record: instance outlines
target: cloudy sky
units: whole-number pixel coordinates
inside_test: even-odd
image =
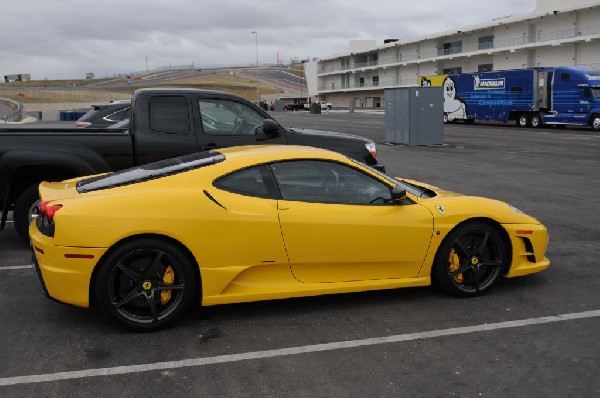
[[[360,1],[338,0],[261,0],[257,1],[239,0],[206,1],[200,0],[29,0],[7,1],[0,8],[0,74],[30,73],[33,79],[83,78],[86,72],[94,72],[97,77],[146,70],[146,59],[150,69],[161,66],[193,64],[197,66],[254,64],[256,58],[255,37],[251,32],[258,31],[259,63],[275,63],[279,52],[280,61],[327,56],[348,51],[348,41],[356,39],[374,39],[380,46],[385,38],[412,39],[423,35],[484,22],[504,16],[525,14],[534,10],[536,0],[424,0],[419,2],[400,0],[364,0]]]

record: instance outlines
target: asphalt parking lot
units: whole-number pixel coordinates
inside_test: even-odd
[[[384,145],[384,114],[332,112],[315,116],[300,111],[275,114],[285,125],[360,134],[378,141],[379,159],[391,174],[424,181],[449,190],[504,200],[541,220],[549,229],[551,268],[539,274],[504,281],[483,297],[456,300],[430,287],[219,306],[190,312],[188,317],[168,330],[146,334],[129,333],[113,325],[97,310],[83,310],[52,302],[39,294],[31,267],[31,255],[10,226],[0,236],[0,396],[163,396],[384,396],[583,397],[600,395],[600,269],[597,262],[600,255],[600,134],[586,129],[522,129],[502,124],[445,125],[445,145],[430,147],[411,147]]]

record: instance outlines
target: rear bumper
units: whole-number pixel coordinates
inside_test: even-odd
[[[97,263],[107,249],[101,248],[62,247],[53,245],[53,238],[43,235],[37,228],[33,222],[30,228],[30,234],[34,256],[34,268],[37,281],[44,295],[54,300],[81,307],[89,307],[91,276]],[[76,258],[77,255],[93,256],[90,258]]]

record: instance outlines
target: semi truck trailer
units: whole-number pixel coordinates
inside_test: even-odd
[[[519,127],[539,127],[543,125],[569,125],[590,126],[595,130],[600,131],[600,70],[577,66],[573,67],[539,68],[429,76],[421,76],[418,83],[422,86],[443,86],[444,110],[443,119],[445,123],[461,120],[470,124],[476,120],[500,121],[505,122],[514,120]]]

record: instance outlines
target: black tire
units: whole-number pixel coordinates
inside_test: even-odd
[[[600,115],[594,114],[591,119],[590,124],[593,130],[598,131],[600,131]]]
[[[141,238],[137,240],[124,243],[111,252],[101,261],[94,283],[97,302],[105,313],[122,325],[134,331],[148,331],[160,329],[174,322],[188,311],[198,292],[193,260],[174,244],[157,238]],[[173,281],[167,280],[171,276]],[[177,288],[166,289],[171,286]]]
[[[530,119],[529,115],[526,113],[521,113],[523,114],[519,114],[516,120],[517,127],[518,126],[524,128],[529,127],[531,122]]]
[[[543,123],[542,119],[540,115],[536,113],[531,116],[530,123],[531,127],[536,128],[542,127]]]
[[[29,243],[29,235],[30,213],[36,208],[34,206],[39,199],[38,184],[33,184],[24,190],[19,196],[15,202],[13,210],[13,216],[14,226],[19,236],[24,242]]]
[[[449,294],[460,297],[470,297],[479,295],[489,290],[505,271],[508,259],[506,243],[498,231],[486,223],[480,222],[472,222],[460,226],[453,230],[446,238],[438,250],[432,272],[432,280],[434,284]]]
[[[449,121],[448,114],[446,113],[444,113],[443,118],[443,123],[445,124],[449,123]]]

